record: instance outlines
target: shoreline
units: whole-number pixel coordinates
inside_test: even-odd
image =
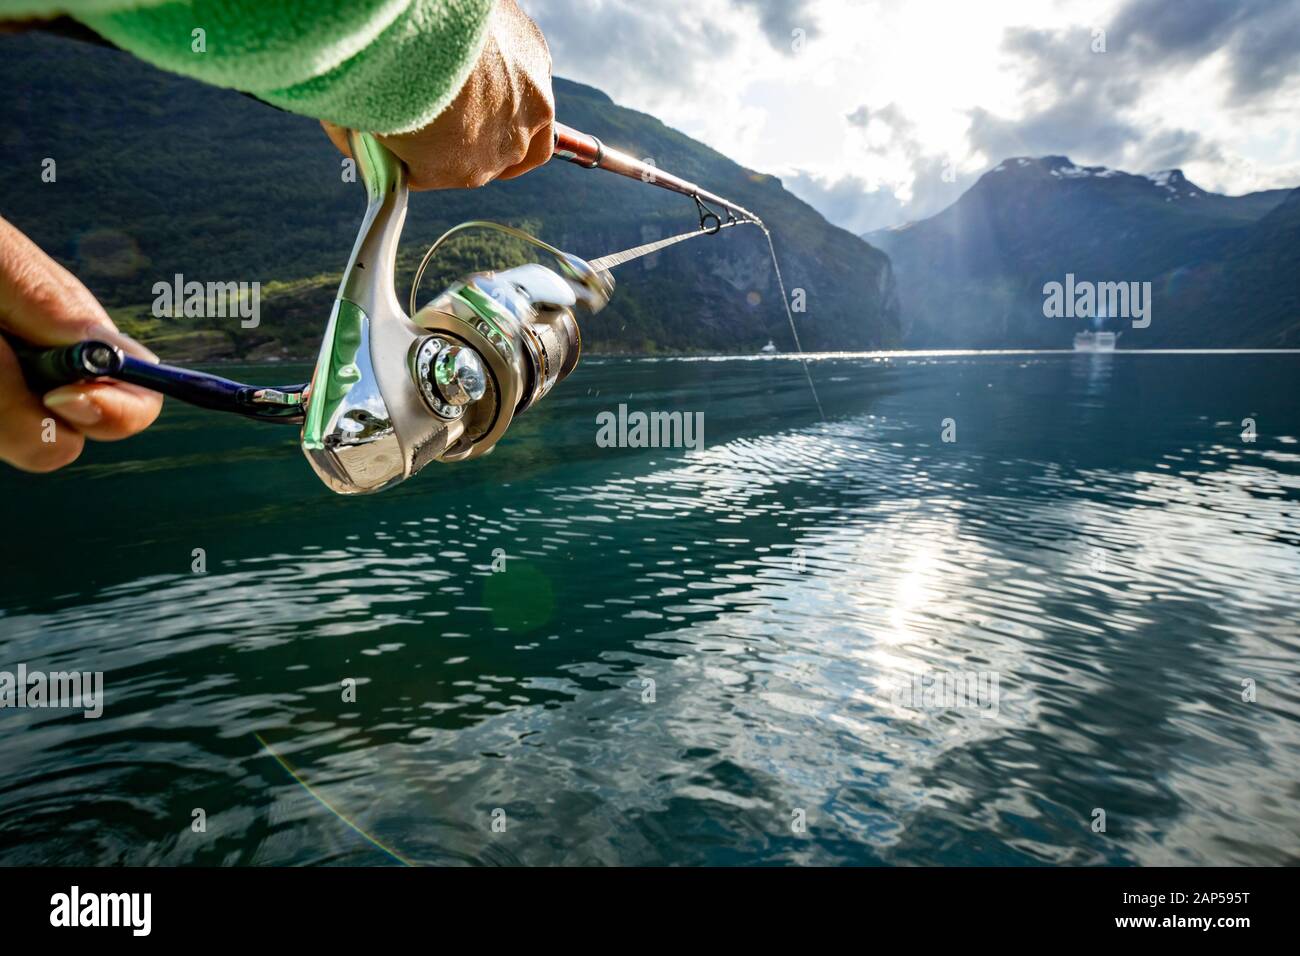
[[[757,353],[708,353],[690,352],[674,353],[588,352],[582,357],[592,359],[631,359],[681,361],[735,360],[784,360],[846,358],[869,358],[952,357],[990,355],[1063,355],[1097,357],[1116,355],[1159,355],[1300,354],[1300,348],[1224,347],[1187,347],[1182,348],[1118,349],[1111,351],[1076,350],[1069,348],[985,348],[907,349]],[[208,366],[257,366],[308,365],[314,363],[314,358],[291,357],[280,359],[195,358],[175,360]]]

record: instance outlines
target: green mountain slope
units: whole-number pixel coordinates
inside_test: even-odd
[[[1170,271],[1156,280],[1155,287],[1170,301],[1170,322],[1152,328],[1152,342],[1158,345],[1188,342],[1183,326],[1196,330],[1196,342],[1207,346],[1228,347],[1247,345],[1271,348],[1300,348],[1300,189],[1289,192],[1282,203],[1237,236],[1211,260]]]
[[[73,271],[130,326],[172,358],[313,354],[365,204],[359,184],[342,182],[340,159],[316,124],[235,94],[162,73],[121,53],[38,35],[0,36],[0,211]],[[644,114],[621,108],[595,89],[557,79],[558,114],[562,120],[733,198],[770,223],[788,287],[805,289],[807,312],[797,317],[804,346],[810,349],[879,348],[898,344],[898,315],[889,260],[861,239],[831,225],[772,178],[751,172]],[[752,351],[771,338],[784,350],[793,347],[762,234],[746,227],[686,243],[618,271],[619,289],[610,308],[583,325],[587,348],[608,351]],[[478,190],[414,194],[404,236],[399,294],[404,300],[411,264],[446,226],[481,217],[531,227],[547,241],[590,258],[695,226],[691,201],[613,176],[557,162],[524,177]],[[203,282],[262,282],[262,326],[243,330],[236,319],[157,319],[150,314],[153,284],[178,274]],[[55,160],[56,182],[41,182],[42,161]]]
[[[1280,189],[1235,198],[1209,193],[1190,183],[1178,169],[1143,177],[1101,167],[1080,167],[1061,156],[1009,159],[987,173],[953,205],[929,219],[898,229],[872,233],[865,237],[891,255],[899,284],[906,345],[921,347],[1068,347],[1074,333],[1086,327],[1086,322],[1043,316],[1043,284],[1072,274],[1082,282],[1153,282],[1152,325],[1146,330],[1130,329],[1127,322],[1109,325],[1126,330],[1120,344],[1131,348],[1152,345],[1266,344],[1276,338],[1275,331],[1254,319],[1225,324],[1222,317],[1208,318],[1172,293],[1178,285],[1167,278],[1187,271],[1210,275],[1203,266],[1231,253],[1288,194]],[[1261,299],[1281,297],[1298,282],[1295,272],[1275,271],[1259,274]]]

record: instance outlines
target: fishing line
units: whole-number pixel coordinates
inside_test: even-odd
[[[625,152],[607,147],[599,138],[556,122],[554,128],[556,157],[586,169],[597,168],[686,196],[694,202],[700,217],[700,230],[622,253],[617,253],[592,263],[597,268],[609,268],[671,244],[702,234],[714,234],[727,226],[750,222],[760,227],[767,238],[771,258],[793,339],[820,417],[825,422],[825,414],[802,349],[770,232],[761,219],[743,207],[678,176],[659,168],[651,160],[639,160]],[[723,222],[721,216],[710,207],[719,207],[727,213],[727,222]]]
[[[821,420],[825,422],[825,413],[810,372],[799,337],[770,231],[758,217],[736,219],[733,215],[724,223],[695,197],[701,213],[701,225],[698,229],[615,253],[588,262],[595,270],[607,270],[683,241],[704,235],[713,235],[726,228],[746,224],[757,225],[762,231],[768,244],[771,261],[797,353]],[[704,223],[711,218],[715,224],[707,227]]]
[[[703,227],[674,236],[611,254],[588,261],[594,270],[607,270],[683,241],[703,235],[712,235],[724,228],[745,223],[738,220],[710,228]]]
[[[770,230],[766,226],[760,219],[755,222],[761,228],[768,242],[771,259],[792,334],[803,370],[822,421],[827,420],[809,369],[798,335],[789,298],[787,294]]]
[[[751,216],[739,220],[732,214],[724,222],[696,197],[694,197],[700,213],[700,226],[696,229],[589,260],[588,265],[596,271],[606,271],[679,243],[701,236],[717,234],[724,229],[746,224],[755,225],[761,229],[767,242],[772,265],[797,353],[821,420],[825,421],[825,414],[800,341],[770,230],[761,219]],[[430,246],[419,263],[412,284],[409,300],[409,313],[416,315],[418,289],[428,266],[436,253],[451,236],[469,229],[482,228],[496,230],[527,242],[560,258],[564,255],[561,251],[520,229],[484,220],[475,220],[459,224],[446,231]]]

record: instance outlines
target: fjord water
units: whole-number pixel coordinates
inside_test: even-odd
[[[1032,354],[830,356],[810,363],[828,419],[819,421],[798,363],[787,360],[588,360],[483,461],[438,467],[377,498],[334,498],[316,481],[287,430],[169,404],[158,426],[132,442],[90,448],[78,465],[47,477],[2,473],[5,541],[0,610],[0,667],[104,672],[104,713],[0,709],[0,863],[174,864],[664,864],[1271,864],[1300,861],[1300,354]],[[596,414],[618,407],[704,413],[704,451],[596,447]],[[996,707],[948,706],[899,696],[911,674],[996,674]]]

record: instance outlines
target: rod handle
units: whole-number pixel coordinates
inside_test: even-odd
[[[557,157],[579,165],[591,168],[600,165],[603,152],[603,147],[599,140],[564,124],[556,122],[553,127],[554,131],[554,152]]]
[[[33,392],[42,394],[60,386],[107,376],[114,376],[121,372],[125,356],[121,349],[114,345],[98,340],[85,340],[71,345],[54,347],[33,345],[6,333],[0,333],[16,355],[26,383]]]
[[[147,361],[128,355],[112,344],[96,340],[87,340],[67,346],[52,347],[36,346],[0,332],[17,356],[27,386],[38,395],[60,386],[106,377],[149,389],[196,406],[276,423],[299,424],[303,417],[303,404],[307,383],[276,387],[262,387],[246,384],[201,371]]]

